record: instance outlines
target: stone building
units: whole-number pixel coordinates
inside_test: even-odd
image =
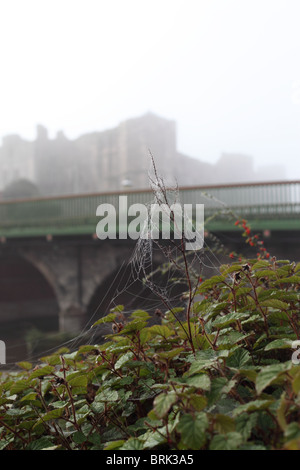
[[[117,127],[103,131],[90,132],[72,140],[66,137],[63,132],[58,132],[54,139],[50,139],[46,128],[41,125],[37,126],[37,136],[35,141],[27,141],[16,135],[5,136],[0,150],[0,191],[18,179],[27,179],[36,185],[41,196],[46,196],[113,191],[128,187],[135,189],[149,188],[148,173],[151,167],[150,150],[154,157],[158,171],[168,184],[176,182],[181,186],[202,185],[254,181],[257,175],[254,170],[252,157],[240,155],[223,154],[216,166],[187,156],[177,151],[176,132],[176,122],[148,113],[140,117],[129,119],[120,123]],[[282,168],[275,173],[282,179]],[[275,174],[271,172],[273,179],[277,179]]]

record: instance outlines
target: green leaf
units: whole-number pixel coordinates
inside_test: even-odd
[[[9,438],[3,438],[0,442],[0,451],[5,449],[9,444],[15,440],[15,437],[13,436]]]
[[[263,278],[261,277],[276,278],[276,272],[270,269],[265,269],[267,270],[262,270],[256,273],[256,277],[259,279]]]
[[[53,439],[52,439],[49,437],[42,437],[38,439],[31,442],[26,448],[26,450],[41,450],[49,448],[53,446]]]
[[[83,432],[81,431],[76,431],[72,436],[72,440],[77,444],[81,444],[85,442],[86,442],[87,438]]]
[[[228,267],[228,265],[222,265],[220,268],[221,273],[222,271],[222,275],[226,275],[232,273],[232,272],[236,272],[241,271],[242,268],[241,264],[233,264]]]
[[[75,377],[70,380],[68,380],[69,385],[73,388],[71,389],[77,388],[81,388],[86,389],[87,387],[88,380],[86,375],[80,375]]]
[[[270,405],[274,404],[274,400],[255,400],[248,403],[239,406],[234,410],[233,415],[235,417],[240,415],[241,414],[255,411],[268,409]]]
[[[124,311],[124,305],[120,304],[116,306],[115,306],[109,310],[111,311],[109,312],[113,313],[115,312],[120,313]]]
[[[218,317],[213,323],[214,328],[223,328],[228,325],[237,321],[240,321],[244,319],[249,317],[249,313],[244,312],[246,313],[233,312],[222,317]]]
[[[166,339],[173,335],[174,333],[174,331],[164,325],[155,325],[151,327],[150,326],[149,331],[154,335],[158,335],[163,337]]]
[[[206,431],[208,427],[208,419],[205,413],[198,413],[194,415],[186,414],[181,417],[177,425],[176,429],[181,435],[181,440],[189,449],[193,450],[197,450],[201,449],[204,445],[206,441]]]
[[[163,444],[167,442],[166,431],[165,427],[153,432],[153,431],[150,430],[145,433],[142,437],[144,441],[143,448],[144,450],[154,448],[159,445]]]
[[[114,402],[118,401],[119,397],[118,393],[116,390],[112,390],[109,388],[110,389],[105,389],[95,396],[95,401],[102,402]]]
[[[17,365],[21,368],[25,370],[31,370],[33,366],[30,362],[22,361],[24,362],[18,362]]]
[[[295,439],[299,440],[300,438],[300,428],[299,423],[295,422],[291,422],[286,428],[284,434],[287,441],[290,441]]]
[[[218,414],[214,416],[214,426],[217,433],[221,433],[222,434],[235,431],[235,421],[229,416],[222,414]]]
[[[293,340],[286,338],[281,338],[283,339],[278,339],[273,341],[267,345],[264,349],[266,351],[268,351],[276,349],[287,349],[291,348]]]
[[[26,380],[18,380],[16,383],[11,386],[10,390],[10,394],[12,395],[20,393],[27,389],[28,389],[29,385],[30,385],[30,381]]]
[[[224,377],[218,377],[211,381],[211,387],[210,392],[208,396],[209,405],[211,405],[218,401],[223,393],[223,390],[227,383],[228,383],[228,379]]]
[[[47,363],[52,366],[60,365],[61,363],[61,359],[59,355],[55,354],[56,355],[49,356],[45,356],[41,358],[42,361]]]
[[[292,367],[292,362],[275,364],[263,367],[261,371],[257,374],[256,381],[256,391],[259,396],[263,390],[270,385],[276,381],[277,381],[280,375]]]
[[[147,322],[140,319],[134,319],[136,320],[132,320],[130,323],[126,324],[124,328],[119,332],[114,334],[114,336],[124,336],[122,335],[133,333],[142,331],[142,329],[146,327],[147,323]]]
[[[211,442],[209,449],[212,450],[235,450],[241,445],[243,440],[241,434],[236,432],[230,432],[226,434],[221,434],[214,436]]]
[[[264,301],[263,301],[259,304],[262,306],[269,307],[280,310],[287,310],[289,309],[289,305],[286,303],[278,299],[269,299]]]
[[[107,315],[96,321],[92,326],[93,327],[94,327],[101,324],[107,323],[111,323],[116,319],[117,315],[116,313],[111,313]]]
[[[248,351],[242,348],[238,348],[240,349],[235,350],[231,356],[230,355],[226,363],[227,366],[236,369],[243,369],[248,363],[251,359],[251,357]]]
[[[278,406],[276,411],[277,421],[284,432],[287,427],[286,414],[289,405],[285,397],[285,393],[282,393],[279,403],[280,404],[279,408]]]
[[[111,441],[105,444],[104,450],[112,450],[119,449],[125,442],[125,440],[118,440],[114,441]]]
[[[300,282],[300,276],[296,275],[293,275],[293,276],[282,278],[276,282],[276,285],[281,284],[299,284]]]
[[[154,401],[154,408],[153,410],[155,414],[158,418],[161,418],[165,416],[168,412],[171,407],[177,400],[177,396],[175,392],[171,391],[167,393],[162,393],[157,396],[156,397]]]
[[[143,442],[139,439],[130,437],[119,449],[120,450],[142,450],[143,448]]]
[[[44,423],[50,421],[60,418],[64,413],[64,408],[59,408],[50,411],[41,417],[35,424],[33,428],[35,428],[39,425]]]
[[[228,357],[229,351],[227,350],[216,351],[210,350],[205,350],[203,351],[199,351],[196,356],[196,359],[194,359],[190,368],[189,371],[187,371],[186,375],[189,376],[196,374],[210,367],[217,362],[221,358],[223,358]]]
[[[179,356],[182,351],[184,351],[184,348],[179,347],[181,348],[176,348],[169,350],[171,351],[159,352],[157,355],[158,357],[162,359],[166,359],[168,360],[173,359],[178,356]]]
[[[244,441],[246,441],[250,438],[252,431],[256,425],[258,416],[258,413],[253,412],[252,414],[248,414],[247,412],[242,412],[244,413],[239,414],[237,418],[235,420],[236,427],[236,431],[240,433],[242,436]]]
[[[28,394],[21,398],[20,402],[27,401],[35,401],[37,396],[37,393],[35,393],[31,392],[33,393],[28,393]]]
[[[207,403],[207,398],[203,396],[194,394],[190,397],[189,401],[191,406],[197,411],[201,411],[206,407]]]
[[[265,267],[271,267],[271,265],[269,261],[265,260],[261,260],[253,264],[252,269],[255,270]]]
[[[131,318],[136,319],[141,319],[146,320],[151,317],[150,316],[148,312],[141,310],[135,310],[130,316]]]
[[[296,375],[293,380],[292,385],[293,390],[296,395],[299,393],[300,389],[300,372],[297,374]]]
[[[216,285],[225,281],[226,279],[226,275],[216,275],[218,276],[214,276],[206,280],[200,285],[198,290],[200,293],[202,292],[210,289]]]
[[[186,381],[187,384],[196,388],[199,388],[205,391],[206,391],[210,390],[211,382],[211,381],[208,375],[206,374],[198,374],[187,378]]]
[[[42,367],[32,372],[29,377],[29,380],[36,378],[43,377],[51,374],[55,369],[53,366],[48,365],[43,367]]]
[[[118,360],[115,365],[115,369],[117,370],[123,367],[128,361],[132,359],[133,355],[133,353],[132,352],[128,352],[125,354],[121,355],[121,356]]]

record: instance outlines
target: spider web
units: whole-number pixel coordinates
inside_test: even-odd
[[[29,360],[33,362],[44,356],[48,355],[61,348],[66,347],[71,351],[75,350],[82,344],[99,344],[107,334],[112,333],[111,327],[105,324],[101,326],[100,337],[98,328],[91,328],[91,324],[109,312],[102,309],[109,298],[109,311],[119,306],[119,298],[126,294],[129,299],[124,306],[123,314],[127,319],[135,309],[144,309],[150,312],[155,322],[161,319],[155,316],[155,312],[163,310],[171,311],[178,306],[186,307],[187,301],[182,294],[188,290],[187,269],[182,257],[182,248],[184,241],[194,237],[196,229],[193,225],[193,221],[189,220],[187,226],[191,228],[185,232],[181,240],[157,240],[152,238],[147,221],[143,226],[130,259],[121,264],[104,296],[98,302],[96,307],[80,332],[70,340],[36,355],[32,355]],[[194,293],[199,283],[199,278],[204,270],[209,274],[219,273],[219,266],[222,264],[217,250],[213,250],[204,238],[202,250],[191,250],[186,256],[188,263],[188,276]],[[150,168],[148,173],[149,181],[153,196],[147,207],[149,213],[152,204],[169,207],[175,203],[180,203],[180,191],[177,183],[167,186],[163,177],[158,174],[152,154],[150,153]],[[237,218],[228,208],[226,204],[210,194],[205,192],[201,193],[205,201],[213,201],[218,212]],[[219,244],[219,251],[224,253],[225,247],[213,236],[215,244]],[[160,256],[160,264],[153,262],[158,252]],[[139,289],[135,290],[138,283]],[[149,299],[149,291],[152,295]],[[165,261],[161,260],[163,255]],[[176,290],[176,286],[181,288]],[[138,307],[133,305],[138,303]]]

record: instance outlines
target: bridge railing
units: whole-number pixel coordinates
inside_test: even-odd
[[[118,212],[120,195],[128,195],[128,206],[136,203],[149,204],[155,202],[153,193],[149,190],[136,191],[90,194],[12,201],[0,201],[0,236],[31,236],[49,234],[94,233],[99,219],[96,215],[97,206],[104,203],[112,204]],[[224,209],[234,210],[240,217],[250,217],[256,219],[264,219],[271,218],[280,220],[287,219],[299,220],[300,212],[300,181],[262,183],[231,185],[201,186],[195,187],[179,188],[178,196],[176,192],[170,192],[171,201],[177,196],[182,204],[189,204],[203,203],[205,207],[205,214],[210,215]]]

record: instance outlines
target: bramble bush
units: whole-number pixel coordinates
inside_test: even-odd
[[[0,449],[82,449],[127,450],[160,449],[217,450],[300,449],[300,368],[292,362],[292,342],[299,339],[299,301],[300,265],[289,261],[279,261],[267,255],[261,250],[258,259],[243,260],[239,258],[220,268],[220,274],[199,282],[187,312],[182,307],[161,312],[161,324],[149,325],[150,316],[146,311],[135,310],[128,319],[120,305],[94,324],[94,329],[111,323],[112,331],[101,345],[83,345],[76,351],[61,349],[56,353],[42,358],[37,366],[28,362],[18,363],[20,371],[3,374],[0,381]]]

